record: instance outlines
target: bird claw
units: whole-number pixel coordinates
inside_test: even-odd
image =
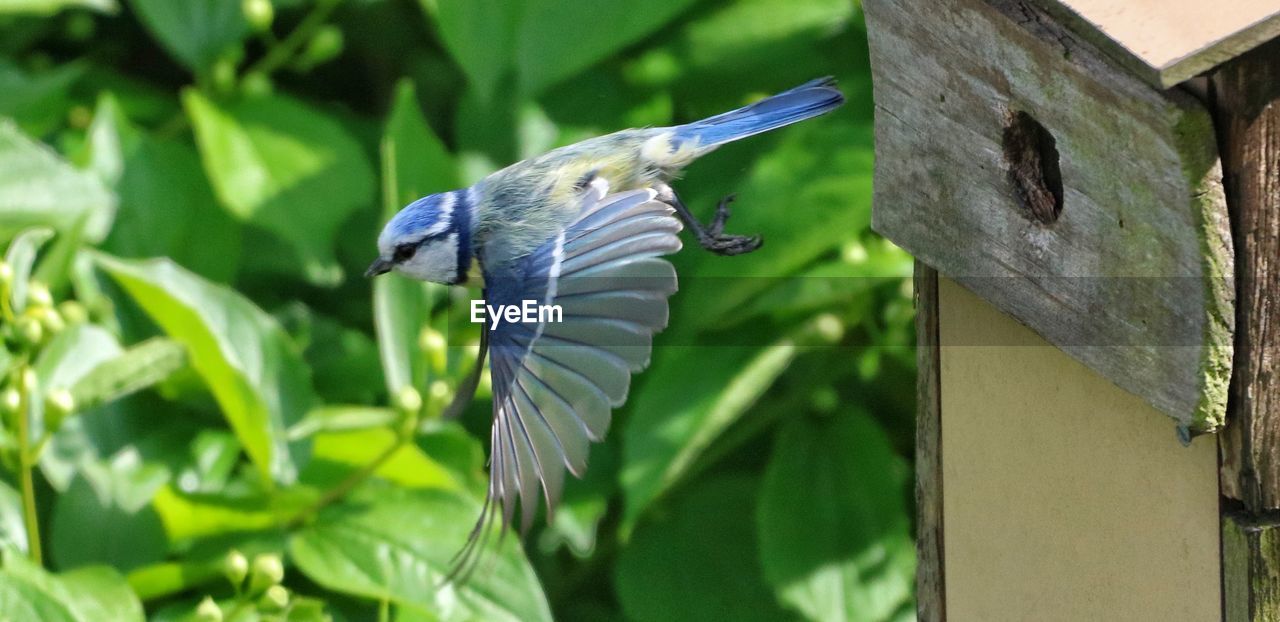
[[[705,226],[696,220],[675,194],[667,187],[664,201],[672,205],[685,223],[693,232],[700,246],[709,251],[720,255],[729,256],[744,254],[754,251],[762,245],[763,241],[759,235],[727,235],[722,232],[731,213],[730,205],[737,196],[731,193],[720,200],[712,220]]]

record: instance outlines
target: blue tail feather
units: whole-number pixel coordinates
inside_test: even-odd
[[[835,87],[835,80],[830,77],[817,79],[744,107],[676,128],[677,141],[694,140],[700,146],[715,146],[781,127],[826,113],[843,104],[845,98]]]

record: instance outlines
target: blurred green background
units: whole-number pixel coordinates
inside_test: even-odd
[[[869,70],[862,16],[850,0],[0,0],[0,314],[5,348],[0,353],[0,552],[0,618],[16,620],[656,620],[904,620],[913,618],[910,468],[914,379],[908,257],[869,231],[873,151]],[[756,254],[725,259],[690,246],[675,258],[682,280],[670,323],[604,443],[594,447],[586,479],[572,481],[554,522],[506,539],[465,585],[437,585],[477,516],[483,496],[490,406],[486,384],[460,423],[439,418],[474,357],[478,328],[465,322],[468,293],[397,278],[360,279],[386,215],[421,195],[465,185],[514,160],[609,130],[692,121],[829,73],[837,76],[850,103],[832,115],[729,146],[693,166],[676,186],[705,218],[720,195],[738,193],[732,232],[763,234],[768,243]]]

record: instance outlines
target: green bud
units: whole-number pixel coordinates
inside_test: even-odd
[[[16,335],[21,345],[30,348],[34,348],[40,344],[44,336],[44,331],[39,320],[31,315],[25,315],[17,319],[16,326]]]
[[[224,57],[217,60],[213,66],[211,74],[211,78],[213,87],[216,92],[225,94],[234,90],[236,82],[236,62],[230,58]]]
[[[325,25],[317,30],[308,43],[302,55],[303,63],[309,66],[319,65],[329,61],[341,54],[344,46],[344,35],[338,27],[331,25]]]
[[[32,280],[28,283],[27,298],[28,306],[45,307],[49,307],[53,305],[53,299],[49,289],[44,283]]]
[[[16,414],[21,406],[21,394],[16,388],[8,387],[3,390],[0,394],[0,407],[5,415]]]
[[[270,0],[242,0],[241,7],[246,20],[254,31],[259,32],[264,32],[270,29],[274,16],[274,9]]]
[[[814,327],[819,337],[829,343],[836,343],[843,337],[844,331],[844,327],[839,318],[829,313],[825,313],[818,316],[814,322]]]
[[[48,391],[45,396],[45,412],[46,426],[51,432],[59,429],[64,419],[75,411],[75,401],[72,395],[68,390],[61,388],[55,388]]]
[[[276,613],[284,610],[289,605],[289,593],[287,589],[280,585],[273,585],[267,589],[258,601],[258,604],[261,611],[267,613]]]
[[[274,89],[272,81],[267,74],[259,71],[252,71],[244,76],[242,80],[241,87],[245,94],[251,96],[262,96],[269,95]]]
[[[86,129],[91,125],[93,118],[93,113],[87,106],[81,105],[77,105],[70,108],[68,112],[67,121],[68,125],[75,129],[82,130]]]
[[[818,389],[811,394],[810,402],[814,410],[820,413],[827,414],[832,413],[838,408],[839,398],[837,391],[832,386],[826,386]]]
[[[232,585],[238,589],[243,583],[249,572],[249,563],[246,557],[238,550],[232,550],[225,557],[223,563],[223,574]]]
[[[223,614],[220,608],[214,600],[209,596],[205,596],[198,605],[195,612],[196,619],[202,622],[221,622],[223,619]]]
[[[429,389],[429,395],[432,400],[441,401],[447,400],[451,397],[452,391],[448,383],[443,380],[437,379],[430,384]]]
[[[84,12],[78,12],[70,14],[65,24],[65,33],[68,38],[74,41],[84,41],[89,39],[93,34],[95,27],[95,22],[92,16]]]
[[[419,347],[425,353],[430,369],[438,374],[443,373],[447,365],[447,343],[443,334],[429,326],[424,326],[419,336]]]
[[[35,393],[38,387],[39,380],[34,370],[28,367],[23,369],[19,377],[19,383],[18,390],[30,396]]]
[[[57,309],[63,320],[68,324],[74,325],[83,323],[88,320],[88,311],[83,305],[76,301],[72,300],[68,300],[58,304]]]
[[[282,562],[279,556],[274,554],[262,554],[254,558],[250,577],[249,592],[253,594],[261,593],[273,585],[277,585],[283,580],[284,570]]]
[[[50,336],[55,335],[65,329],[66,324],[61,315],[52,307],[40,307],[36,315],[45,331]]]
[[[395,404],[396,408],[403,412],[416,413],[421,410],[423,402],[421,395],[413,386],[406,385],[397,392],[395,399]]]

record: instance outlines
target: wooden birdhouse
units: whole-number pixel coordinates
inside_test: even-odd
[[[1230,3],[1076,0],[864,0],[876,105],[875,229],[916,256],[919,356],[917,475],[920,620],[1280,620],[1280,35],[1280,0],[1246,0]]]

